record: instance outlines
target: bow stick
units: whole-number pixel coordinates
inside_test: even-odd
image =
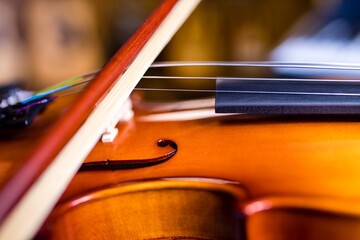
[[[105,66],[88,88],[61,119],[59,119],[42,140],[34,152],[1,190],[0,195],[1,202],[0,207],[0,239],[28,239],[34,235],[61,195],[85,158],[95,145],[104,130],[124,103],[150,65],[201,0],[164,0],[145,22],[129,40],[114,56]]]

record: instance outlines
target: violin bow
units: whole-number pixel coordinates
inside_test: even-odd
[[[141,27],[137,31],[121,48],[105,66],[86,90],[69,109],[67,113],[54,124],[48,132],[47,136],[42,139],[33,154],[24,162],[20,168],[3,187],[0,192],[1,203],[0,208],[0,239],[28,239],[34,236],[60,197],[88,154],[96,144],[104,130],[108,126],[148,68],[195,8],[201,0],[163,0]]]

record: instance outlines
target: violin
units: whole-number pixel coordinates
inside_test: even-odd
[[[197,108],[192,102],[185,109],[169,104],[152,108],[145,102],[134,102],[134,117],[118,123],[118,113],[137,83],[134,79],[140,79],[172,34],[169,29],[174,33],[199,2],[195,1],[164,0],[143,26],[100,72],[80,96],[71,95],[57,99],[24,131],[1,143],[2,160],[0,217],[1,221],[0,239],[19,239],[38,238],[71,239],[359,239],[360,219],[359,151],[357,147],[360,127],[357,116],[330,115],[253,115],[241,114],[194,117],[194,113],[209,109],[208,105]],[[98,141],[106,128],[105,134],[110,134],[110,142]],[[156,47],[156,53],[148,54]],[[182,118],[185,111],[187,118]]]

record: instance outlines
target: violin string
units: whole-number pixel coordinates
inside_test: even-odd
[[[312,79],[290,78],[261,78],[259,77],[255,78],[241,77],[233,77],[219,76],[215,77],[213,76],[159,76],[154,76],[146,75],[141,79],[154,79],[181,80],[224,80],[245,81],[273,81],[271,82],[280,81],[287,81],[292,82],[296,81],[305,82],[317,82],[322,83],[326,82],[339,83],[356,83],[360,84],[360,79],[345,79],[341,80],[337,79]]]
[[[296,92],[286,91],[282,92],[278,91],[264,91],[232,90],[223,90],[201,89],[192,89],[170,88],[138,88],[138,87],[133,90],[140,91],[155,91],[176,92],[192,92],[213,93],[233,93],[254,94],[268,94],[289,95],[309,95],[330,96],[360,96],[360,93],[333,93],[325,92],[327,93],[317,92]]]
[[[211,93],[229,93],[268,94],[296,95],[310,95],[333,96],[360,96],[360,93],[348,93],[326,92],[309,92],[277,91],[256,91],[234,90],[223,90],[203,89],[169,88],[161,88],[141,87],[137,87],[133,90],[138,91],[151,91],[174,92],[188,92]],[[223,77],[200,77],[178,76],[144,76],[143,79],[165,79],[198,80],[212,80],[225,79],[229,80],[250,81],[303,81],[303,80],[311,82],[323,82],[321,81],[330,82],[353,83],[359,83],[360,85],[360,80],[340,80],[340,81],[333,79],[294,79],[286,78],[288,79],[272,78],[245,78]],[[65,96],[71,94],[78,93],[84,90],[79,90],[66,93],[58,96]],[[75,84],[73,86],[88,83],[93,79],[88,79]]]
[[[360,64],[335,63],[309,62],[306,63],[302,62],[285,62],[263,61],[172,61],[170,62],[155,62],[148,68],[157,68],[180,67],[199,67],[203,66],[214,67],[263,67],[286,68],[298,68],[319,69],[342,70],[360,70]],[[80,76],[84,78],[96,75],[102,70],[100,69],[88,73]]]
[[[326,82],[339,83],[356,83],[360,84],[360,79],[340,79],[342,80],[336,79],[313,79],[291,78],[277,78],[245,77],[239,77],[217,76],[174,76],[152,75],[146,75],[141,78],[143,79],[147,79],[170,80],[214,80],[212,81],[221,80],[246,81],[273,81],[271,82],[280,81],[287,81],[292,82],[296,81],[305,82],[315,82],[322,83]],[[76,83],[71,85],[71,87],[77,86],[80,85],[85,84],[92,81],[95,78],[88,78],[88,79],[80,81]]]
[[[360,93],[330,93],[310,92],[292,92],[288,91],[284,92],[274,91],[256,91],[234,90],[223,90],[201,89],[188,89],[182,88],[184,89],[178,88],[159,88],[137,87],[133,90],[136,91],[152,91],[173,92],[188,92],[209,93],[233,93],[254,94],[268,94],[289,95],[309,95],[330,96],[360,96]],[[85,90],[83,88],[82,90],[78,90],[64,93],[57,96],[55,97],[62,97],[82,92]]]
[[[167,80],[198,80],[213,81],[220,80],[243,81],[268,81],[273,82],[278,81],[282,81],[287,82],[285,81],[293,82],[297,81],[302,82],[315,82],[322,83],[326,82],[335,83],[356,83],[360,85],[360,78],[359,80],[355,79],[345,79],[341,80],[335,79],[310,79],[288,78],[263,78],[257,77],[259,78],[237,77],[230,77],[222,76],[218,77],[212,76],[170,76],[150,75],[146,75],[142,77],[142,79],[146,79]],[[88,78],[88,79],[81,81],[78,82],[70,86],[73,87],[91,82],[94,78]]]
[[[360,70],[360,65],[355,64],[335,63],[307,63],[283,62],[261,61],[256,62],[248,61],[235,62],[225,61],[200,61],[196,62],[186,61],[178,62],[180,61],[174,61],[172,62],[157,62],[152,64],[150,68],[188,67],[198,67],[202,66],[215,67],[258,67],[281,68],[294,68],[317,69],[340,70]],[[317,79],[295,78],[250,78],[228,77],[200,77],[178,76],[144,76],[143,79],[164,79],[193,80],[209,80],[228,79],[242,81],[292,81],[315,82],[330,82],[353,83],[358,83],[358,80],[350,79]],[[62,87],[49,87],[50,91],[41,92],[36,94],[28,99],[26,99],[22,102],[24,103],[41,98],[43,95],[50,94],[62,91],[72,87],[86,83],[92,80],[98,74],[100,70],[98,70],[73,78],[79,80],[73,81],[72,79],[67,80],[67,81],[72,80],[71,84],[59,85]],[[250,91],[254,93],[291,94],[327,95],[348,96],[356,96],[359,94],[353,93],[330,93],[290,92],[285,93],[283,92]],[[184,91],[211,92],[209,91],[215,92],[215,90],[166,89],[155,89],[148,88],[147,91],[151,90],[164,91]],[[146,91],[143,87],[142,90]]]
[[[180,67],[193,67],[198,66],[219,67],[252,67],[287,68],[297,68],[313,69],[348,70],[360,70],[360,64],[335,63],[310,62],[306,63],[298,62],[285,62],[263,61],[172,61],[170,62],[156,62],[151,65],[150,68],[157,68]]]
[[[85,89],[79,89],[81,90],[69,91],[68,92],[57,95],[56,97],[64,97],[70,95],[71,95],[85,91]]]

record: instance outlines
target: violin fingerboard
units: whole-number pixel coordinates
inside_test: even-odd
[[[324,80],[272,80],[244,79],[246,80],[218,79],[216,85],[216,113],[234,113],[257,114],[360,114],[360,82],[336,80],[332,81]]]

